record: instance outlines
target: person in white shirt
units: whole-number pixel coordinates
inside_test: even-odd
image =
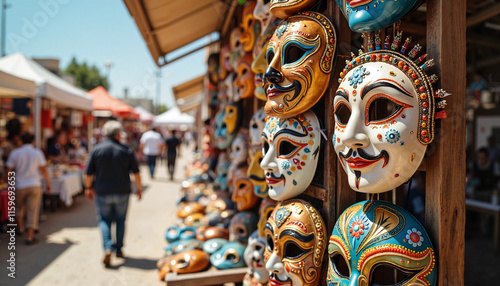
[[[156,128],[153,128],[149,131],[145,132],[142,136],[140,140],[140,149],[147,158],[147,164],[149,168],[150,172],[151,178],[154,178],[155,167],[157,158],[161,153],[164,143],[162,136],[157,132]]]
[[[51,181],[47,170],[45,157],[41,151],[33,147],[34,136],[29,133],[24,133],[21,138],[23,145],[11,152],[6,162],[7,172],[8,176],[15,176],[15,190],[16,218],[19,232],[23,233],[26,227],[28,230],[26,241],[26,245],[31,245],[37,241],[34,237],[34,232],[38,227],[38,221],[40,202],[42,195],[42,183],[40,173],[42,173],[47,183],[46,193],[49,194],[51,190]],[[24,226],[24,212],[26,209],[26,226]]]

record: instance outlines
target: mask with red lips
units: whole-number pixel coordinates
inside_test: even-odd
[[[247,247],[244,253],[244,257],[246,264],[249,268],[250,276],[249,278],[253,278],[255,280],[259,283],[264,284],[268,283],[269,279],[269,271],[265,268],[264,259],[264,253],[266,245],[266,241],[265,237],[259,235],[258,230],[255,230],[249,238]]]

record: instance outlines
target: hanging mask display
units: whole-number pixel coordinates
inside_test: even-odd
[[[194,250],[186,250],[175,255],[166,263],[162,267],[161,271],[160,276],[165,276],[165,274],[173,272],[180,274],[191,273],[199,272],[207,269],[210,265],[210,260],[209,255],[201,250],[196,249]]]
[[[264,253],[266,245],[266,240],[264,236],[259,236],[258,230],[255,230],[250,236],[248,240],[248,244],[245,250],[244,255],[244,259],[246,264],[249,268],[248,272],[244,279],[244,284],[251,285],[257,285],[262,284],[267,285],[269,278],[269,271],[265,268],[264,257]]]
[[[262,33],[266,30],[269,24],[272,20],[272,15],[271,15],[269,10],[270,6],[270,0],[257,0],[255,8],[253,12],[255,19],[261,23],[261,29]]]
[[[220,54],[218,53],[214,53],[216,54],[210,54],[207,61],[208,71],[208,77],[211,84],[215,87],[216,87],[219,81],[219,70],[220,58],[219,60]]]
[[[243,211],[236,214],[231,220],[229,229],[230,235],[230,241],[237,241],[245,245],[247,244],[249,235],[255,230],[257,229],[257,220],[258,222],[257,216],[255,213],[248,211]]]
[[[334,60],[336,45],[336,35],[332,24],[325,16],[314,12],[301,12],[297,15],[292,16],[280,23],[268,45],[266,55],[268,67],[265,73],[265,89],[267,97],[265,108],[266,115],[277,116],[286,118],[300,114],[308,110],[318,102],[327,89]]]
[[[266,55],[268,45],[271,38],[276,29],[277,25],[280,23],[281,19],[275,18],[271,20],[268,26],[259,37],[253,50],[253,59],[251,67],[252,70],[255,75],[254,80],[255,87],[254,94],[259,100],[266,101],[267,99],[264,88],[264,74],[268,66],[267,64]]]
[[[227,244],[223,245],[221,249],[220,249],[210,256],[210,261],[212,265],[219,269],[228,269],[245,267],[246,265],[243,256],[245,250],[245,246],[238,242],[228,242]]]
[[[226,44],[221,47],[219,62],[219,79],[221,80],[225,79],[228,73],[232,71],[232,68],[230,64],[231,63],[231,59],[230,48],[229,44]]]
[[[308,203],[302,200],[293,199],[278,203],[267,222],[265,228],[265,233],[267,244],[264,256],[266,267],[270,275],[269,280],[271,285],[319,285],[320,281],[321,267],[326,246],[326,240],[325,225],[320,215],[315,208]]]
[[[177,217],[181,218],[185,218],[190,215],[192,214],[199,213],[204,213],[205,211],[205,207],[202,205],[196,202],[189,202],[191,203],[187,203],[181,207],[179,209],[177,212]]]
[[[241,57],[237,65],[237,70],[236,68],[237,75],[235,80],[234,85],[236,89],[237,99],[234,100],[237,101],[242,98],[251,98],[254,94],[255,87],[254,78],[254,74],[251,69],[251,65],[253,60],[251,53],[248,53]]]
[[[269,198],[264,198],[266,199],[263,199],[259,208],[259,220],[257,226],[257,228],[259,232],[259,236],[264,236],[264,228],[267,221],[275,207],[277,203],[276,201]]]
[[[230,37],[231,59],[230,64],[233,71],[237,71],[237,66],[236,66],[239,60],[244,53],[243,45],[240,40],[241,38],[242,31],[241,27],[235,27],[231,32]]]
[[[223,111],[218,113],[215,118],[216,126],[216,130],[214,135],[218,148],[225,149],[229,147],[234,139],[237,133],[241,123],[241,108],[240,104],[234,102],[230,102],[224,109]]]
[[[235,99],[238,99],[238,95],[236,89],[234,85],[234,80],[236,76],[236,74],[232,72],[230,73],[229,73],[224,81],[223,86],[224,94],[225,96],[222,102],[226,103],[229,102],[234,101],[238,101]],[[226,104],[222,105],[220,106],[225,106]]]
[[[259,198],[255,195],[254,190],[254,185],[247,176],[247,168],[248,167],[244,166],[236,169],[233,179],[233,188],[232,199],[236,204],[238,211],[248,210],[253,208],[259,202]]]
[[[305,191],[312,181],[317,167],[321,143],[320,124],[318,119],[312,111],[307,111],[304,114],[286,119],[281,119],[277,117],[270,117],[267,121],[262,135],[263,145],[263,159],[260,165],[266,174],[266,182],[269,188],[268,194],[270,198],[280,201],[292,198],[300,194]]]
[[[256,6],[256,1],[247,1],[243,10],[242,17],[242,21],[240,25],[242,29],[242,33],[241,36],[240,41],[243,46],[243,50],[248,53],[251,52],[255,44],[257,38],[261,31],[261,23],[254,18],[253,12]]]
[[[317,0],[271,0],[270,8],[270,12],[279,18],[285,19],[296,14],[300,11],[304,11],[316,4]]]
[[[227,158],[227,154],[223,152],[219,154],[219,156],[217,168],[217,176],[215,180],[215,184],[219,189],[223,191],[227,191],[228,189],[228,172],[230,164],[229,160]]]
[[[402,277],[392,285],[408,286],[413,285],[436,285],[437,264],[435,260],[434,249],[426,232],[419,222],[409,213],[403,209],[383,201],[365,201],[353,205],[344,211],[337,221],[329,241],[328,249],[329,259],[329,266],[327,279],[328,285],[380,285],[379,281],[373,281],[378,277],[377,272],[385,268],[393,269],[396,277]]]
[[[233,141],[231,147],[231,151],[230,155],[231,163],[232,166],[238,166],[246,162],[247,161],[248,147],[249,137],[248,130],[246,129],[241,129],[236,137]]]
[[[268,187],[266,181],[264,170],[260,166],[260,162],[263,160],[262,149],[260,145],[250,147],[249,152],[249,156],[250,162],[247,173],[248,178],[254,186],[254,192],[256,196],[260,198],[264,198],[268,196]]]
[[[337,3],[348,22],[351,30],[361,33],[379,30],[391,25],[397,22],[411,10],[417,2],[423,2],[418,0],[407,0],[389,1],[375,0],[353,1],[336,0]]]
[[[222,246],[229,242],[228,240],[219,238],[216,238],[208,240],[207,241],[203,243],[203,251],[211,255],[217,251],[222,248]]]
[[[434,118],[445,118],[444,110],[435,113],[435,108],[444,108],[446,101],[439,99],[448,95],[444,90],[433,91],[432,83],[438,80],[436,74],[428,77],[424,71],[434,64],[433,60],[423,61],[425,54],[415,60],[416,54],[421,46],[417,44],[407,56],[403,54],[412,38],[408,38],[401,49],[402,53],[397,52],[402,35],[399,31],[389,50],[381,50],[378,44],[375,50],[355,56],[347,64],[341,75],[340,84],[334,97],[335,131],[333,138],[334,148],[342,165],[348,176],[349,183],[352,189],[365,193],[377,193],[392,190],[409,180],[419,166],[425,154],[427,144],[433,141],[434,133]],[[387,49],[390,43],[388,38],[385,45]],[[374,49],[371,44],[368,49]]]
[[[250,144],[252,145],[256,145],[261,146],[262,144],[262,133],[264,129],[266,123],[265,119],[267,118],[262,107],[255,113],[254,113],[250,121],[249,128],[250,140]]]
[[[229,239],[229,231],[225,228],[221,227],[209,226],[207,227],[202,227],[198,228],[196,236],[196,240],[197,239],[201,241],[206,241],[210,239],[217,238]]]

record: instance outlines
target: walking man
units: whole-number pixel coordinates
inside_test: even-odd
[[[103,127],[103,132],[109,139],[100,144],[96,145],[90,154],[85,173],[85,196],[91,200],[96,200],[98,224],[102,235],[105,254],[103,262],[106,267],[110,267],[111,253],[115,251],[116,257],[123,257],[122,251],[125,228],[125,221],[131,189],[130,172],[134,174],[137,190],[136,194],[139,200],[142,198],[142,186],[137,161],[131,148],[120,143],[120,134],[123,128],[122,124],[117,121],[108,121]],[[111,236],[111,225],[114,221],[116,225],[116,240],[114,243]],[[91,185],[94,179],[94,186]]]
[[[168,171],[170,175],[170,180],[174,180],[173,179],[175,168],[176,157],[180,154],[180,148],[181,140],[176,137],[176,130],[174,129],[175,130],[171,130],[171,136],[167,137],[165,141],[167,150],[167,159]]]
[[[143,134],[140,140],[140,148],[143,152],[143,154],[147,156],[147,164],[149,168],[150,172],[151,178],[154,178],[154,175],[157,157],[161,154],[161,150],[163,147],[163,139],[161,135],[157,132],[156,128],[152,128],[152,129],[148,131]]]
[[[42,173],[47,183],[46,188],[46,193],[50,195],[51,187],[51,181],[46,166],[46,161],[42,152],[33,146],[34,137],[31,133],[26,133],[21,136],[23,145],[11,152],[6,162],[7,172],[7,176],[15,176],[16,198],[15,197],[16,211],[16,216],[18,227],[18,233],[24,233],[25,227],[28,229],[26,241],[26,245],[32,245],[38,241],[34,236],[35,229],[38,229],[39,213],[40,204],[43,193],[42,188],[42,183],[40,173]],[[26,210],[26,226],[24,224],[24,213]]]

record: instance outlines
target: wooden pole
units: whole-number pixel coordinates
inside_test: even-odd
[[[464,284],[465,212],[465,130],[466,50],[466,1],[442,0],[428,1],[427,18],[427,52],[429,57],[436,60],[435,72],[439,75],[440,79],[439,83],[441,87],[452,94],[447,100],[448,104],[446,111],[449,118],[441,120],[435,139],[435,146],[430,148],[431,153],[427,163],[426,184],[426,212],[425,216],[426,228],[432,240],[437,255],[438,277],[437,285],[442,286],[446,285],[455,286]]]

